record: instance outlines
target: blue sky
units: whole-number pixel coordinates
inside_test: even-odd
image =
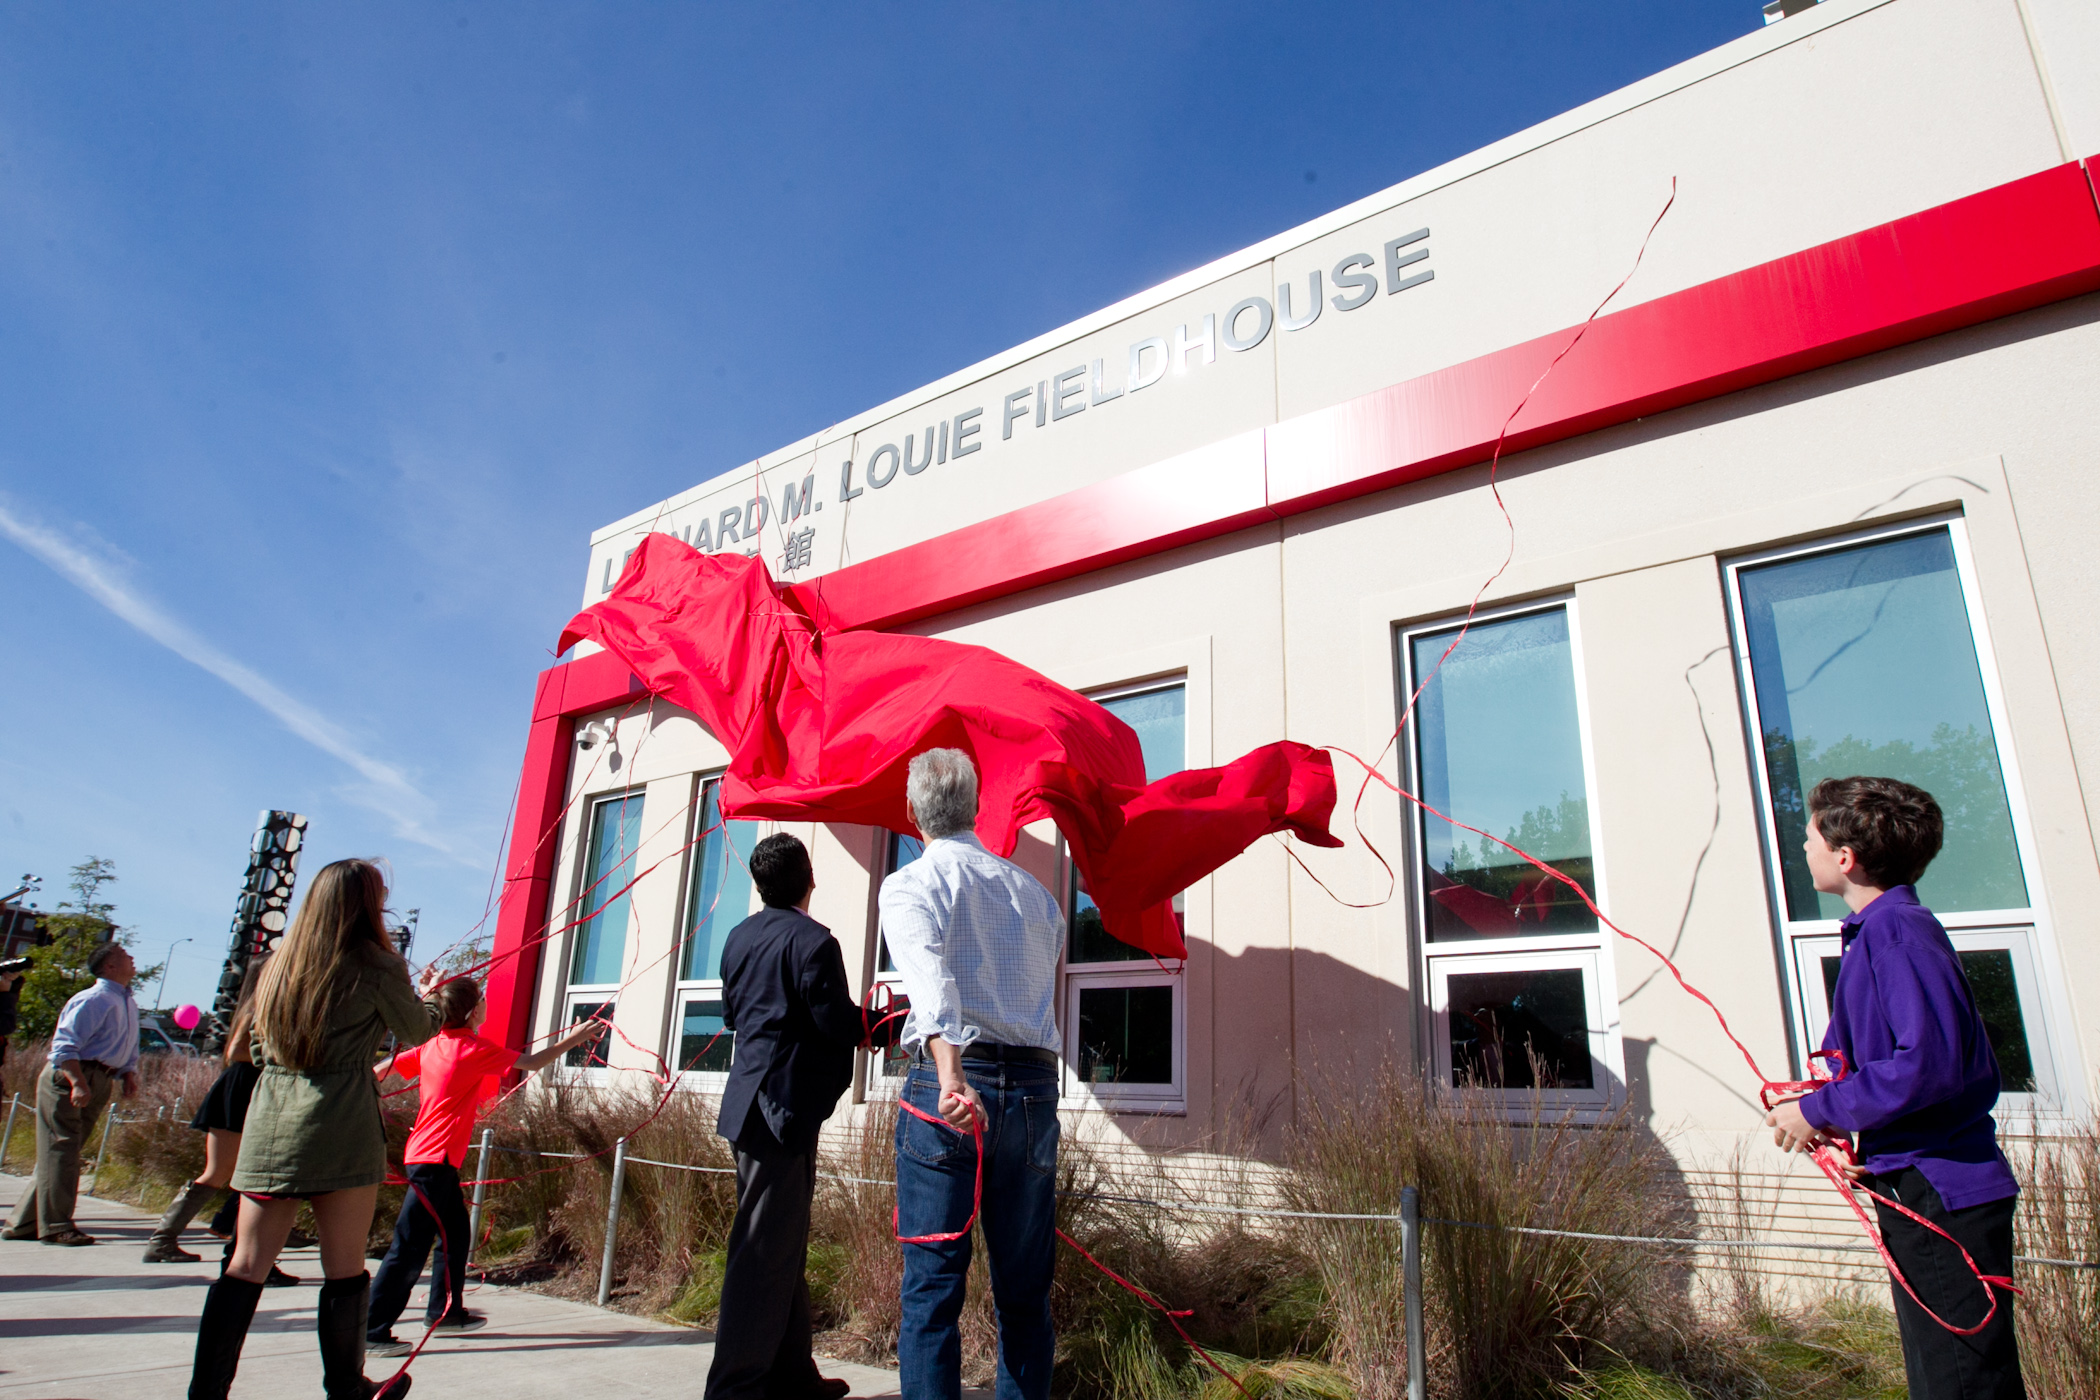
[[[67,867],[93,853],[117,861],[116,901],[150,962],[184,936],[166,985],[169,1004],[209,996],[257,810],[290,807],[312,819],[307,868],[347,854],[386,855],[430,953],[480,919],[516,776],[533,680],[578,595],[590,529],[954,369],[1742,34],[1760,24],[1756,0],[1398,4],[164,5],[111,0],[0,10],[0,581],[10,661],[0,695],[0,872],[36,871],[56,905]]]

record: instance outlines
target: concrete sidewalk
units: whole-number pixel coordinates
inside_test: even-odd
[[[82,1197],[77,1222],[101,1243],[79,1249],[0,1241],[0,1396],[56,1400],[161,1400],[186,1393],[198,1318],[209,1282],[216,1276],[217,1243],[193,1226],[183,1241],[208,1262],[192,1265],[146,1265],[140,1259],[153,1219],[128,1206]],[[485,1330],[434,1339],[413,1367],[415,1397],[471,1396],[518,1400],[571,1400],[612,1390],[631,1397],[699,1397],[712,1356],[712,1335],[515,1289],[470,1285],[469,1307],[490,1319]],[[300,1287],[266,1290],[247,1344],[233,1395],[253,1399],[321,1394],[320,1364],[313,1333],[319,1270],[316,1250],[287,1251],[281,1266],[304,1281]],[[856,1398],[898,1395],[894,1372],[819,1359],[824,1373],[850,1381]],[[19,1176],[0,1175],[0,1198],[11,1207],[26,1182]],[[372,1357],[366,1373],[376,1379],[391,1374],[400,1361]],[[420,1318],[423,1292],[420,1286],[404,1321]]]

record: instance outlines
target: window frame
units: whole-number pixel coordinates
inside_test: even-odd
[[[877,985],[892,987],[894,995],[902,995],[904,990],[901,972],[881,969],[883,942],[879,898],[882,883],[899,868],[896,860],[899,839],[921,839],[877,826],[877,864],[880,871],[871,883],[869,934],[864,956],[863,1007],[867,1006]],[[859,1052],[864,1063],[856,1077],[861,1098],[900,1091],[909,1066],[909,1059],[899,1053],[895,1058],[901,1068],[895,1075],[886,1071],[893,1057],[886,1051],[879,1053],[871,1049]]]
[[[700,829],[710,785],[720,786],[727,770],[707,770],[695,774],[689,805],[675,929],[679,930],[674,948],[662,1054],[679,1087],[717,1093],[726,1088],[730,1070],[687,1070],[680,1067],[679,1045],[687,1002],[695,1000],[723,1001],[723,979],[689,979],[684,974],[695,878],[704,852]],[[754,886],[747,914],[756,912],[757,898]],[[731,1031],[732,1058],[734,1053],[734,1035]]]
[[[1948,930],[1957,953],[2004,951],[2011,955],[2019,1005],[2037,1085],[2036,1092],[2002,1090],[1999,1103],[2018,1117],[2033,1116],[2048,1103],[2061,1100],[2062,1086],[2053,1051],[2041,1034],[2048,1024],[2035,930],[2030,924],[2015,924]],[[1807,934],[1796,937],[1797,961],[1792,969],[1793,991],[1800,1001],[1808,1044],[1820,1045],[1831,1014],[1822,985],[1821,957],[1841,954],[1841,935],[1834,931],[1823,934]]]
[[[1080,1105],[1122,1112],[1186,1113],[1187,1092],[1186,978],[1178,974],[1162,977],[1154,967],[1148,975],[1136,976],[1123,972],[1102,970],[1115,965],[1085,964],[1082,970],[1062,976],[1061,1027],[1068,1050],[1064,1064],[1065,1096]],[[1166,1083],[1097,1083],[1079,1079],[1078,1053],[1081,993],[1091,989],[1132,990],[1166,988],[1171,995],[1170,1036],[1171,1080]]]
[[[610,1008],[609,1021],[616,1024],[619,1004],[617,989],[595,988],[564,988],[558,1003],[558,1019],[553,1031],[554,1039],[566,1033],[575,1023],[575,1009],[582,1004],[600,1004]],[[615,1043],[609,1028],[606,1034],[606,1064],[575,1066],[567,1063],[567,1056],[575,1051],[567,1052],[550,1067],[550,1072],[573,1084],[602,1086],[612,1083],[616,1068],[610,1062]]]
[[[2014,951],[2016,981],[2038,1087],[2051,1086],[2039,1093],[2002,1092],[1997,1112],[2041,1124],[2070,1118],[2083,1110],[2081,1076],[2066,1069],[2080,1064],[2067,1032],[2071,1024],[2060,962],[2021,771],[1963,513],[1942,511],[1913,518],[1726,555],[1720,559],[1756,814],[1790,1052],[1798,1076],[1808,1052],[1820,1046],[1828,1014],[1821,1004],[1819,948],[1836,946],[1840,919],[1793,920],[1789,915],[1768,768],[1760,741],[1763,732],[1742,598],[1741,574],[1747,569],[1944,531],[1948,539],[1998,761],[2028,903],[2027,907],[1936,914],[1958,949],[2004,946]],[[2022,948],[1975,940],[1990,935],[2024,935]],[[2034,973],[2034,985],[2018,978],[2023,965]]]
[[[1057,1010],[1065,1047],[1061,1073],[1061,1108],[1139,1114],[1184,1115],[1188,1105],[1187,990],[1187,959],[1174,966],[1151,957],[1107,962],[1071,963],[1069,957],[1077,908],[1078,872],[1060,832],[1058,846],[1065,930],[1058,965]],[[1080,1079],[1078,1071],[1079,992],[1090,987],[1168,987],[1172,992],[1171,1034],[1173,1077],[1171,1084],[1093,1084]],[[1184,702],[1182,770],[1189,766],[1190,734],[1187,707],[1192,688],[1187,668],[1085,690],[1086,698],[1100,703],[1179,688]]]
[[[616,802],[641,801],[643,819],[647,815],[646,785],[634,784],[583,794],[578,801],[584,818],[578,825],[575,853],[570,864],[569,903],[556,907],[556,914],[574,910],[584,897],[592,858],[592,836],[603,808]],[[560,944],[559,980],[555,989],[555,1021],[549,1039],[561,1036],[574,1024],[573,1013],[579,1003],[609,1004],[617,1018],[622,983],[579,983],[570,981],[575,954],[585,930],[579,925],[568,930]],[[616,1042],[608,1034],[606,1064],[597,1066],[571,1066],[564,1054],[549,1070],[569,1083],[600,1086],[612,1084],[615,1069],[610,1060]],[[633,924],[634,908],[630,889],[627,910],[629,924],[623,936],[622,962],[625,966],[626,937],[636,932]],[[639,861],[640,842],[623,860]]]
[[[601,811],[611,804],[642,801],[642,818],[647,814],[646,787],[636,786],[587,795],[584,800],[585,816],[574,866],[575,872],[571,887],[570,909],[586,905],[590,896],[586,894],[594,844],[592,838],[597,829]],[[565,1008],[571,992],[596,992],[612,998],[622,984],[617,980],[610,982],[577,982],[572,980],[575,956],[586,933],[584,923],[580,922],[569,930],[563,946],[561,993]],[[633,892],[631,888],[627,893],[626,915],[628,923],[622,934],[621,965],[625,966],[628,936],[633,933]],[[622,855],[621,864],[639,861],[640,841],[633,850]]]
[[[1489,1103],[1517,1113],[1534,1104],[1555,1109],[1610,1111],[1619,1100],[1624,1075],[1609,1057],[1620,1036],[1615,1006],[1608,1011],[1604,980],[1610,963],[1603,948],[1588,942],[1573,941],[1562,946],[1431,955],[1424,975],[1431,1039],[1429,1066],[1438,1084],[1454,1089],[1450,1031],[1449,982],[1452,975],[1540,971],[1576,971],[1582,976],[1593,1087],[1589,1089],[1529,1088],[1486,1088],[1465,1090]]]
[[[1403,798],[1399,800],[1405,842],[1412,963],[1420,977],[1417,1062],[1450,1084],[1447,978],[1455,972],[1560,969],[1582,972],[1589,1011],[1594,1090],[1466,1089],[1517,1115],[1535,1104],[1585,1115],[1610,1113],[1627,1095],[1616,965],[1616,936],[1600,923],[1592,930],[1430,939],[1429,883],[1426,876],[1428,814]],[[1396,673],[1399,683],[1395,709],[1406,718],[1401,728],[1401,765],[1411,792],[1422,793],[1420,708],[1409,704],[1422,680],[1415,675],[1414,642],[1421,637],[1557,611],[1566,617],[1576,725],[1580,752],[1595,899],[1600,908],[1610,908],[1610,886],[1578,598],[1570,590],[1474,610],[1472,616],[1445,614],[1393,625]]]

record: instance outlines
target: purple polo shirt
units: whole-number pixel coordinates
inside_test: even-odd
[[[1948,1209],[1956,1210],[2014,1196],[2019,1186],[1997,1144],[1991,1111],[2000,1093],[2000,1073],[1959,959],[1943,927],[1908,885],[1891,888],[1842,923],[1843,949],[1824,1048],[1842,1050],[1849,1068],[1846,1077],[1801,1099],[1802,1115],[1818,1129],[1858,1133],[1858,1149],[1868,1172],[1889,1173],[1914,1165],[1937,1191]]]

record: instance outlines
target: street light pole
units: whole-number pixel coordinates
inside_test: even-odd
[[[164,961],[156,988],[155,1009],[159,1009],[161,995],[164,990],[166,976],[176,948],[183,944],[194,940],[190,936],[177,940],[170,945],[167,957]]]

